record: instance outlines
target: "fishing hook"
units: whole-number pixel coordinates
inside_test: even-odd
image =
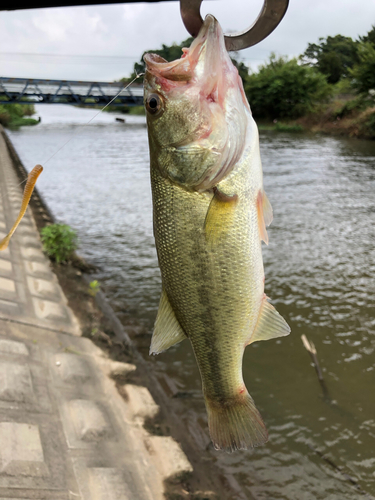
[[[285,14],[290,0],[265,0],[262,9],[258,17],[252,25],[247,29],[240,32],[225,34],[225,44],[228,51],[238,51],[255,45],[271,34],[281,21]],[[203,20],[200,14],[200,7],[203,0],[180,0],[180,11],[183,22],[188,32],[194,37],[196,37],[203,23]]]

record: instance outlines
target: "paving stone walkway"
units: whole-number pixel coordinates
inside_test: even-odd
[[[90,340],[80,337],[79,325],[71,310],[42,250],[38,232],[29,209],[6,251],[0,252],[0,500],[40,499],[51,500],[163,500],[164,479],[192,471],[192,467],[173,438],[150,435],[144,428],[145,419],[154,417],[159,410],[147,388],[126,384],[122,388],[122,392],[127,395],[126,402],[120,395],[110,375],[115,373],[126,376],[136,366],[110,361]],[[4,237],[18,214],[22,197],[22,191],[14,171],[3,136],[0,133],[0,239]]]

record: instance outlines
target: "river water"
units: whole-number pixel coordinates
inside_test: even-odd
[[[244,360],[245,381],[268,427],[270,439],[267,445],[257,449],[229,455],[212,451],[218,466],[234,475],[241,487],[238,498],[266,500],[333,500],[371,498],[375,493],[375,197],[375,142],[308,135],[266,132],[260,136],[265,188],[274,210],[274,220],[268,231],[271,244],[263,249],[266,278],[266,292],[293,330],[289,337],[254,344],[246,349]],[[26,167],[30,169],[38,162],[46,167],[38,182],[38,187],[57,219],[71,225],[79,234],[81,255],[100,268],[96,276],[124,324],[137,324],[135,340],[145,357],[160,296],[160,279],[152,233],[152,215],[147,136],[144,117],[126,117],[126,124],[116,122],[113,114],[101,113],[88,125],[84,126],[98,111],[58,105],[37,105],[37,112],[42,118],[41,124],[11,132],[10,137]],[[156,374],[169,392],[185,397],[176,399],[176,411],[185,422],[190,437],[204,449],[209,441],[198,370],[187,340],[163,354],[150,359]],[[325,397],[308,354],[300,340],[303,333],[316,345],[328,392]],[[68,140],[68,144],[46,162]]]

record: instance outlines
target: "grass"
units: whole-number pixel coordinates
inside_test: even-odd
[[[35,125],[39,123],[39,120],[38,120],[31,118],[16,117],[12,119],[11,119],[9,123],[8,124],[8,128],[13,129],[17,129],[22,126],[28,126]]]
[[[273,131],[284,132],[297,133],[302,132],[305,130],[303,126],[299,124],[293,123],[282,123],[280,122],[274,123],[273,122],[268,124],[266,123],[262,123],[258,124],[258,126],[259,130],[264,131]]]
[[[33,105],[27,104],[14,103],[12,104],[0,104],[0,123],[5,126],[11,129],[16,129],[21,126],[28,125],[35,125],[39,123],[39,121],[33,118],[30,118],[31,115],[35,114],[35,110]]]
[[[129,107],[129,114],[132,115],[136,115],[140,116],[141,115],[145,115],[145,109],[143,105],[139,106],[137,106]]]

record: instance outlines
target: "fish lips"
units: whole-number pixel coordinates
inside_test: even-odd
[[[157,54],[148,53],[144,55],[144,60],[146,64],[146,79],[151,85],[156,83],[160,90],[168,91],[182,85],[185,85],[193,81],[202,87],[202,91],[208,96],[213,94],[218,87],[220,83],[224,78],[227,65],[230,60],[225,47],[224,39],[221,28],[215,17],[209,14],[206,17],[197,37],[192,43],[190,48],[184,48],[182,58],[169,62]]]

